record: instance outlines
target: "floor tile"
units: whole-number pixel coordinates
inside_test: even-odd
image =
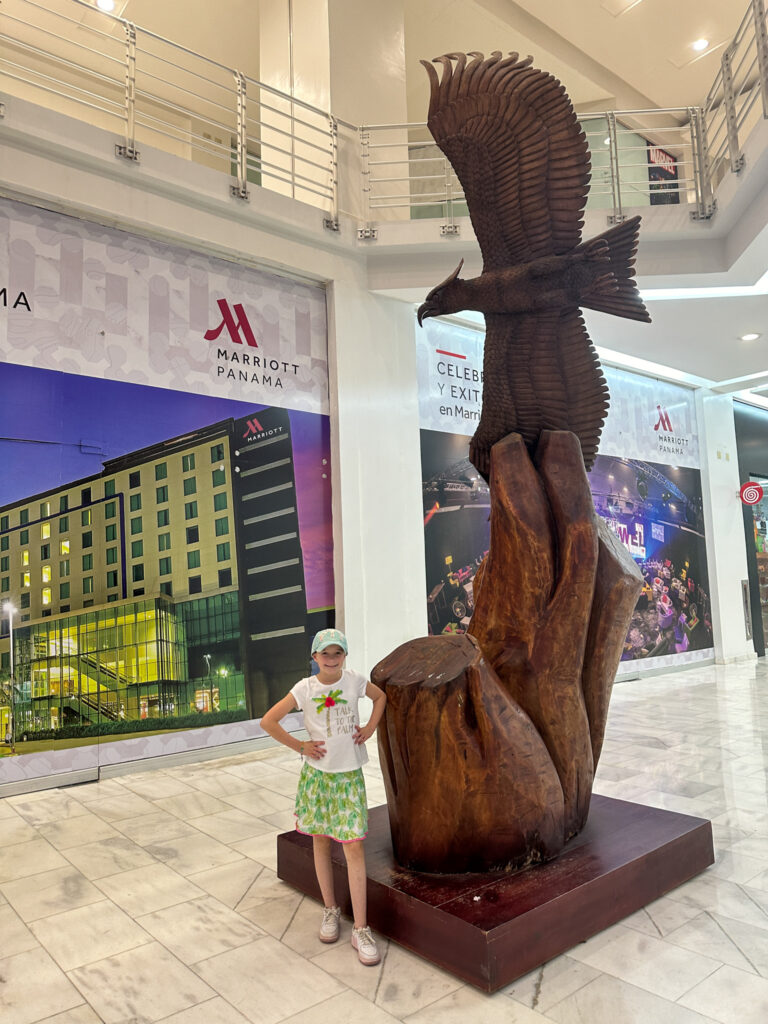
[[[231,949],[251,943],[265,935],[263,930],[209,895],[139,917],[136,922],[184,963],[191,964],[217,955]]]
[[[235,908],[239,913],[274,937],[280,938],[287,928],[303,898],[301,894],[276,877],[275,872],[267,868],[262,868],[261,873]]]
[[[150,865],[102,877],[95,880],[94,884],[103,894],[128,913],[135,917],[172,906],[204,895],[203,890],[183,876],[162,863],[155,862]]]
[[[289,950],[271,937],[264,937],[252,943],[195,964],[196,973],[254,1024],[276,1024],[343,991],[343,986],[313,964]]]
[[[90,801],[87,805],[88,810],[98,815],[106,821],[113,822],[135,817],[144,814],[152,813],[155,809],[153,803],[129,791],[125,791],[122,795],[97,798]]]
[[[41,1024],[102,1024],[101,1019],[90,1006],[84,1003],[79,1006],[56,1015],[45,1018],[45,1021]]]
[[[238,1011],[222,998],[218,996],[181,1011],[163,1019],[162,1024],[248,1024],[247,1019]]]
[[[44,949],[37,949],[0,959],[0,976],[2,980],[2,1024],[30,1024],[74,1008],[84,1002],[83,996],[70,982],[67,977]]]
[[[176,816],[163,811],[156,811],[150,814],[142,815],[135,818],[120,820],[113,823],[114,828],[132,841],[141,846],[147,846],[154,843],[167,841],[186,836],[195,835],[197,830],[191,825]]]
[[[739,971],[729,966],[724,966],[691,990],[679,1000],[682,1005],[702,1013],[706,1013],[721,1024],[764,1024],[768,1017],[768,979]]]
[[[253,883],[263,870],[263,866],[247,858],[242,860],[189,875],[188,880],[203,889],[229,907],[235,908],[245,896]]]
[[[608,975],[602,975],[546,1011],[546,1017],[558,1024],[652,1024],[712,1024],[711,1018]]]
[[[586,952],[580,947],[570,951],[569,955],[599,970],[670,1000],[674,1000],[716,970],[719,965],[717,961],[675,946],[668,942],[628,929],[601,948]]]
[[[242,854],[230,846],[199,833],[146,846],[146,851],[184,876],[242,859]]]
[[[22,797],[10,797],[9,800],[13,801],[14,810],[29,824],[36,827],[41,825],[86,813],[84,805],[74,798],[59,790],[47,791],[42,795],[33,795],[29,794]]]
[[[6,903],[0,907],[0,956],[5,957],[11,956],[37,948],[39,944],[33,933],[24,923],[12,906]],[[2,1005],[2,990],[0,986],[0,1005]]]
[[[212,770],[201,774],[188,783],[192,788],[218,798],[222,798],[236,794],[246,794],[252,792],[255,783],[221,770]]]
[[[686,949],[699,953],[723,964],[727,964],[750,973],[759,973],[728,933],[711,914],[703,913],[690,922],[673,931],[666,936],[667,941]],[[763,933],[768,951],[768,930]],[[762,931],[746,924],[741,926],[756,931]]]
[[[107,822],[96,814],[87,812],[76,817],[72,817],[39,826],[39,835],[57,849],[62,850],[87,843],[109,838],[116,838],[121,835]]]
[[[119,837],[86,844],[65,850],[66,858],[88,878],[92,880],[135,868],[151,866],[156,861],[144,849],[126,838]]]
[[[151,941],[150,936],[126,914],[108,900],[31,922],[30,927],[37,939],[65,972],[145,944]]]
[[[123,1024],[137,1020],[141,1022],[154,1022],[186,1008],[214,997],[216,993],[195,974],[158,943],[151,943],[69,972],[68,977],[100,1016],[105,1024]]]
[[[3,884],[0,889],[22,919],[27,922],[103,900],[103,894],[80,872],[67,862],[65,867],[43,872],[28,879],[24,878]]]
[[[240,809],[230,807],[225,810],[212,815],[204,815],[193,819],[194,827],[206,834],[225,843],[232,843],[271,831],[273,826],[266,824],[260,819]]]
[[[468,986],[464,986],[434,1002],[425,1008],[403,1018],[406,1024],[465,1024],[469,1021],[476,1021],[485,1024],[548,1024],[548,1018],[540,1013],[500,993],[489,995]]]
[[[280,832],[272,831],[259,836],[249,838],[232,844],[233,849],[272,870],[277,871],[277,837]]]
[[[463,986],[461,981],[390,942],[383,965],[381,978],[375,1003],[394,1016],[404,1019]]]
[[[121,780],[123,785],[129,790],[139,796],[151,801],[192,793],[192,787],[181,781],[173,778],[162,772],[150,770]]]
[[[288,1018],[280,1024],[364,1024],[399,1024],[399,1020],[380,1008],[373,1005],[354,991],[348,991],[339,994]]]
[[[163,798],[153,801],[153,806],[157,809],[170,813],[183,820],[189,821],[201,816],[213,814],[228,810],[228,805],[215,797],[193,790],[186,794]]]
[[[251,793],[239,793],[221,798],[228,804],[257,817],[261,817],[282,810],[292,810],[295,802],[294,796],[288,796],[255,786],[255,791]]]
[[[58,868],[67,867],[67,860],[56,849],[43,839],[36,839],[29,842],[20,843],[7,847],[0,847],[0,884],[17,879],[27,877]]]
[[[545,964],[502,989],[503,994],[528,1007],[546,1014],[549,1008],[601,975],[599,971],[566,955],[563,955]]]

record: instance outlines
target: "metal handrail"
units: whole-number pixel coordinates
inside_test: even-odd
[[[376,210],[399,211],[404,217],[432,212],[453,224],[455,215],[466,213],[463,193],[453,170],[420,122],[354,126],[325,110],[113,14],[98,10],[83,0],[54,0],[1,0],[2,38],[13,43],[12,53],[0,52],[0,69],[22,94],[42,91],[56,109],[83,108],[96,112],[123,135],[117,153],[136,161],[138,144],[145,140],[225,171],[232,181],[231,193],[247,200],[249,183],[272,188],[321,207],[329,214],[328,227],[336,224],[338,205],[339,129],[356,135],[366,217],[371,220]],[[653,203],[662,198],[690,206],[694,218],[709,218],[715,210],[714,191],[729,169],[736,174],[744,167],[743,140],[759,119],[757,100],[761,98],[763,118],[768,117],[768,24],[764,0],[751,0],[731,43],[724,48],[714,81],[702,106],[584,113],[580,118],[593,152],[593,178],[589,203],[606,208],[611,220],[622,219],[626,204]],[[664,183],[648,179],[654,147],[667,155],[663,165],[677,176]]]

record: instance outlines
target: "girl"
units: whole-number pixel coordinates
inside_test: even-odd
[[[367,834],[367,802],[361,765],[369,760],[364,744],[374,733],[382,716],[386,701],[385,693],[358,673],[343,668],[348,649],[347,638],[337,629],[325,629],[316,634],[310,652],[319,669],[318,674],[299,680],[285,697],[268,710],[261,720],[262,728],[275,739],[299,753],[304,760],[299,780],[295,810],[297,830],[312,836],[315,868],[324,904],[323,918],[319,933],[320,940],[329,943],[338,940],[340,908],[336,905],[331,860],[331,842],[342,842],[347,865],[354,920],[351,942],[363,964],[375,965],[381,958],[367,922],[366,890],[367,878],[362,840]],[[279,723],[284,716],[298,708],[302,711],[309,740],[302,742],[284,730]],[[362,728],[359,723],[358,700],[364,695],[374,702],[369,722]]]

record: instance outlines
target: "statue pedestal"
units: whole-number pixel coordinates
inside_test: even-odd
[[[371,809],[366,851],[368,875],[368,919],[374,930],[486,992],[493,992],[632,913],[696,875],[714,862],[711,824],[708,820],[593,794],[588,823],[555,860],[514,874],[431,875],[405,871],[394,862],[386,805]],[[320,896],[314,872],[311,839],[294,831],[278,835],[278,877],[317,900]],[[336,891],[344,915],[352,916],[344,857],[341,846],[334,844],[333,863]]]

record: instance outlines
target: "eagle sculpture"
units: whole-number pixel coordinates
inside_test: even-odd
[[[448,54],[433,60],[443,68],[441,78],[430,62],[422,61],[432,84],[427,127],[459,177],[483,259],[482,275],[466,281],[458,277],[464,260],[446,280],[431,290],[418,311],[418,320],[468,309],[484,313],[486,324],[482,415],[470,447],[470,460],[487,480],[492,446],[511,432],[520,433],[529,449],[535,446],[542,430],[567,430],[578,436],[587,470],[593,465],[608,406],[608,389],[579,308],[585,307],[637,320],[651,321],[633,279],[640,217],[628,219],[586,243],[581,242],[582,215],[587,197],[590,167],[588,144],[564,87],[554,77],[531,66],[532,60],[495,51],[488,59],[478,52]]]

